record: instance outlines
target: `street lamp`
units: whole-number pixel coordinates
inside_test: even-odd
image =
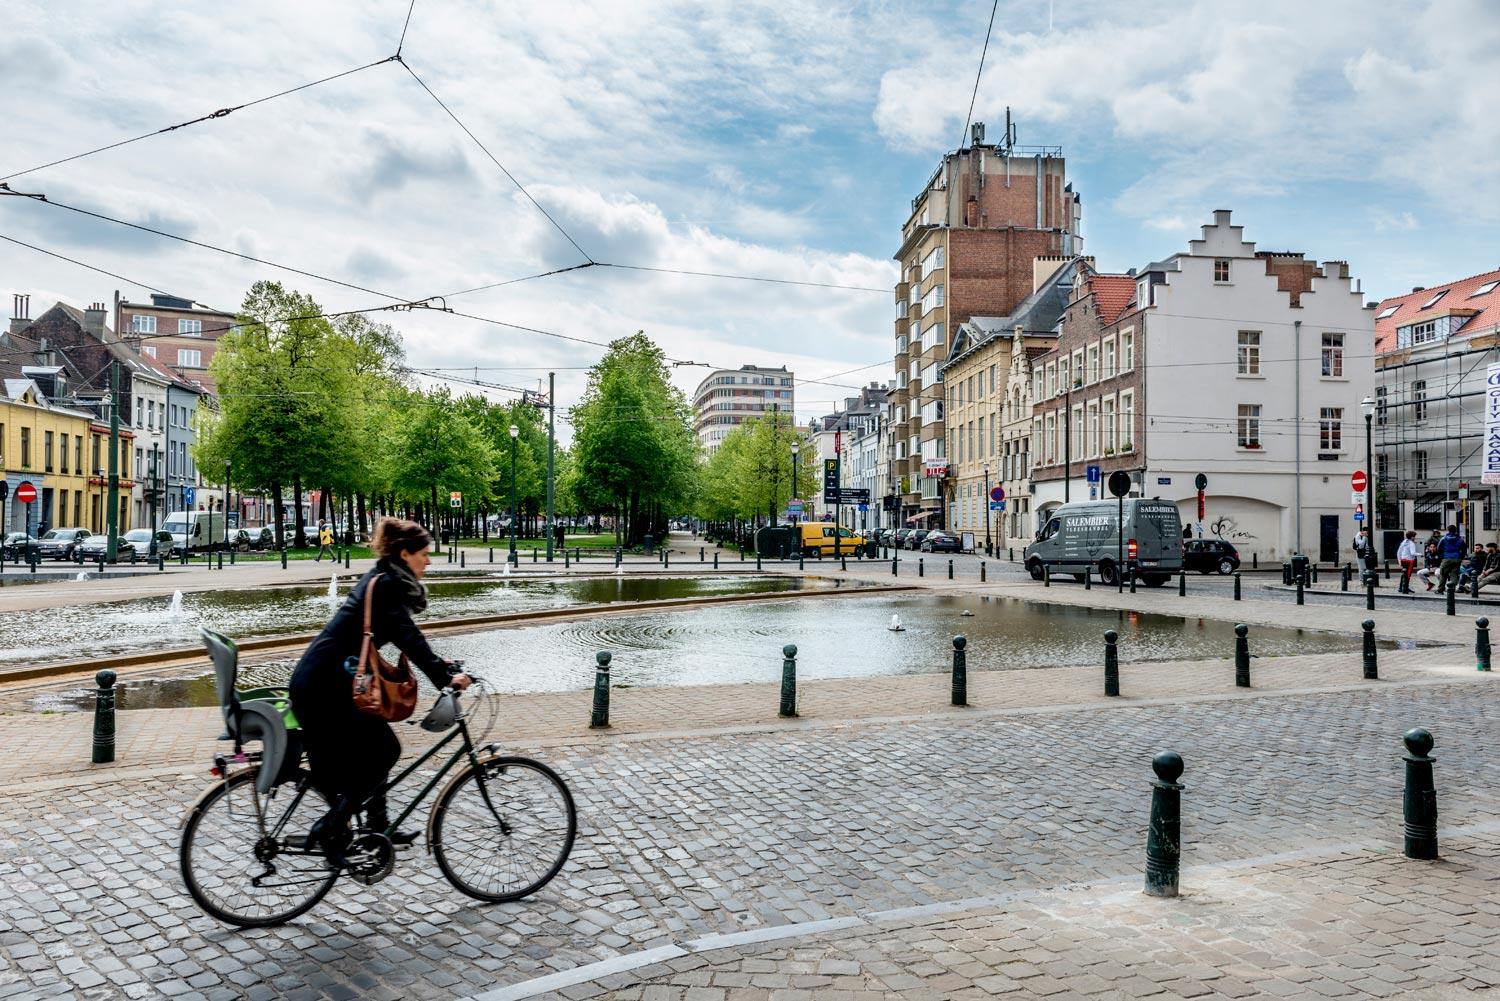
[[[985,545],[987,557],[993,555],[991,534],[989,469],[987,463],[983,468],[985,485],[984,490],[984,496],[982,500],[984,507],[986,526],[986,540]]]
[[[509,427],[509,434],[512,442],[511,457],[511,514],[509,552],[509,557],[512,564],[518,564],[516,537],[518,508],[517,503],[516,469],[517,453],[517,442],[520,431],[518,427],[514,424]]]
[[[796,499],[798,495],[798,472],[800,445],[798,441],[793,440],[790,447],[792,459],[792,489],[791,494],[793,499]],[[797,524],[799,520],[796,513],[791,513],[790,517],[793,524]]]
[[[1367,396],[1360,405],[1366,426],[1366,482],[1365,527],[1369,529],[1365,558],[1367,579],[1373,578],[1377,561],[1374,548],[1375,542],[1375,510],[1373,502],[1374,486],[1372,423],[1376,408],[1375,400]]]

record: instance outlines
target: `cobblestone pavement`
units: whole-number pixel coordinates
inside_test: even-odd
[[[1122,877],[1122,888],[1139,878],[1152,753],[1170,746],[1185,757],[1184,832],[1188,887],[1196,868],[1296,849],[1335,853],[1363,843],[1387,852],[1400,835],[1401,732],[1418,723],[1434,730],[1444,825],[1500,825],[1491,685],[1457,680],[1451,683],[1382,685],[1342,692],[936,717],[912,720],[554,745],[538,752],[567,776],[580,803],[581,837],[571,863],[537,898],[512,905],[482,906],[445,886],[419,848],[404,856],[394,877],[372,889],[342,884],[309,916],[280,929],[231,932],[198,913],[181,890],[175,868],[176,820],[203,785],[201,774],[56,784],[0,798],[0,881],[8,891],[0,922],[0,997],[463,997],[640,950],[801,922],[849,919],[865,924],[881,912]],[[1492,867],[1454,888],[1442,866],[1395,863],[1393,873],[1320,867],[1319,915],[1383,904],[1469,951],[1435,951],[1437,939],[1410,939],[1368,915],[1386,952],[1370,956],[1348,931],[1328,930],[1313,916],[1292,924],[1297,940],[1238,953],[1197,952],[1191,943],[1229,941],[1187,900],[1178,911],[1122,893],[1079,908],[1078,946],[1071,954],[1048,943],[1074,939],[1041,898],[1004,904],[962,932],[1002,945],[955,949],[981,957],[963,973],[965,991],[998,976],[1063,993],[1088,971],[1120,993],[1168,983],[1180,995],[1195,981],[1256,983],[1237,969],[1260,962],[1298,990],[1314,982],[1295,972],[1333,948],[1343,967],[1397,985],[1436,982],[1428,967],[1451,970],[1459,987],[1489,980],[1495,921]],[[917,988],[943,971],[901,959],[914,981],[897,980],[872,952],[906,955],[944,937],[926,927],[889,939],[865,927],[828,961],[860,965],[850,978],[880,977],[887,992]],[[1304,882],[1290,871],[1281,885],[1250,876],[1241,894],[1229,883],[1217,891],[1231,923],[1274,907],[1278,888]],[[629,984],[565,987],[560,996],[581,997]],[[1078,963],[1091,944],[1112,943],[1101,963]],[[1140,937],[1155,951],[1137,961],[1126,946]],[[1063,957],[1057,961],[1018,945],[1018,937]]]

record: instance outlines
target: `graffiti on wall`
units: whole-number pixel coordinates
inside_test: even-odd
[[[1208,524],[1209,530],[1212,535],[1220,539],[1228,541],[1236,540],[1247,541],[1255,539],[1254,533],[1241,528],[1236,520],[1231,515],[1221,515]]]

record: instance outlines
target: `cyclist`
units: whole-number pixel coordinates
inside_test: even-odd
[[[309,840],[322,845],[332,865],[339,865],[350,838],[349,823],[358,804],[382,786],[400,754],[400,744],[389,723],[357,711],[352,700],[353,679],[346,662],[357,662],[363,639],[363,605],[367,588],[376,584],[372,614],[372,639],[378,647],[392,642],[439,688],[450,686],[465,690],[471,679],[432,650],[411,616],[427,607],[427,594],[422,578],[430,561],[431,536],[417,523],[386,517],[377,524],[371,546],[378,558],[374,567],[364,575],[297,664],[289,685],[292,707],[299,724],[313,778],[335,806],[311,828]],[[389,826],[384,798],[367,804],[364,829],[378,832]],[[398,832],[392,840],[397,844],[410,844],[415,836]]]

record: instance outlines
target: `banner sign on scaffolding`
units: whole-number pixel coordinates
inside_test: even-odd
[[[1500,363],[1489,365],[1487,371],[1485,408],[1486,420],[1486,435],[1481,482],[1485,484],[1500,484]]]

